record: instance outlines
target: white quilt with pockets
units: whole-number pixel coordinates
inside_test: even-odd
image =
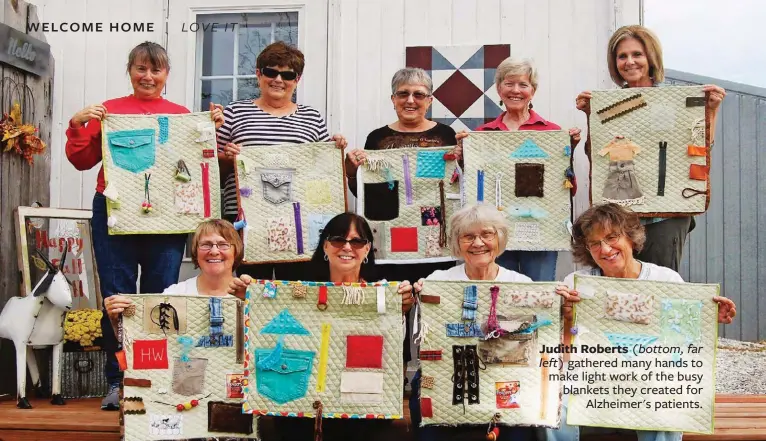
[[[352,284],[337,286],[323,282],[258,281],[249,286],[246,305],[246,366],[247,380],[243,410],[249,413],[274,416],[315,417],[315,402],[322,402],[323,418],[369,418],[402,419],[402,401],[403,348],[404,332],[401,309],[401,300],[396,283]]]
[[[250,263],[309,261],[315,247],[312,240],[319,237],[317,219],[328,219],[346,211],[346,186],[343,168],[343,152],[332,143],[318,143],[290,144],[272,146],[261,146],[243,149],[238,157],[237,176],[239,205],[247,222],[244,235],[245,247],[245,262]]]
[[[208,402],[240,403],[242,398],[228,398],[227,374],[242,374],[244,370],[242,361],[238,361],[243,345],[243,318],[237,314],[243,311],[243,302],[233,296],[221,297],[223,335],[232,337],[232,346],[216,347],[196,347],[200,339],[210,335],[210,312],[208,296],[188,295],[135,294],[130,296],[136,306],[135,315],[123,317],[123,346],[126,353],[128,369],[124,372],[125,382],[135,379],[151,381],[151,387],[123,386],[123,400],[130,398],[141,398],[145,409],[144,414],[123,414],[124,441],[175,440],[216,437],[234,437],[242,439],[257,439],[256,419],[253,419],[252,434],[237,433],[214,432],[208,430]],[[189,378],[192,385],[201,380],[202,391],[189,395],[183,395],[175,391],[198,392],[194,390],[174,388],[174,371],[185,352],[189,358],[192,366],[203,365],[202,378]],[[180,333],[173,328],[173,314],[169,311],[164,334],[161,328],[150,324],[160,322],[158,309],[153,311],[144,305],[156,305],[160,302],[170,302],[178,312]],[[164,359],[168,368],[160,369],[146,369],[135,363],[143,358],[151,363],[162,363]],[[199,405],[183,411],[176,410],[176,404],[190,403],[192,399],[198,400]],[[187,353],[178,337],[187,337],[193,342]],[[149,348],[142,342],[151,341]],[[158,349],[157,344],[166,350]]]
[[[116,199],[116,203],[107,203],[108,214],[114,223],[109,229],[109,234],[165,234],[194,232],[200,222],[207,219],[220,217],[220,181],[213,122],[208,111],[188,114],[172,115],[110,115],[102,121],[102,149],[104,174],[107,187],[103,194],[109,199]],[[188,181],[176,177],[179,160],[183,161],[188,171]],[[146,213],[141,206],[147,200],[145,192],[146,175],[149,175],[149,201],[153,207]],[[210,212],[206,217],[206,205]]]
[[[577,332],[574,341],[575,347],[582,347],[625,348],[625,354],[605,353],[571,354],[570,364],[583,360],[617,363],[616,367],[595,368],[574,366],[573,372],[597,371],[606,373],[608,382],[600,382],[592,386],[606,386],[610,388],[609,395],[591,393],[571,394],[568,403],[567,424],[574,425],[609,427],[643,430],[713,433],[717,327],[717,304],[711,299],[719,293],[719,285],[651,281],[575,275],[575,289],[586,294],[575,306]],[[589,405],[605,398],[611,402],[638,403],[638,408],[600,408]],[[625,389],[616,393],[612,388],[616,386],[638,388],[633,394]],[[674,375],[673,380],[656,378],[659,373]],[[669,403],[674,407],[655,409],[656,403]],[[688,350],[689,344],[701,348],[698,353]],[[641,375],[653,372],[652,377],[642,382]],[[619,380],[610,380],[610,375],[625,375]],[[698,393],[691,393],[688,387],[698,388]],[[685,376],[679,382],[678,373]],[[587,383],[571,384],[580,387]],[[692,363],[702,365],[693,368]]]
[[[568,250],[570,245],[567,223],[570,219],[570,189],[565,187],[565,172],[570,165],[571,153],[568,131],[535,131],[472,132],[464,141],[465,172],[464,181],[467,204],[485,203],[496,207],[505,214],[510,224],[507,250]]]
[[[453,146],[422,148],[403,148],[368,151],[368,160],[361,168],[358,190],[357,212],[368,220],[375,235],[375,260],[382,263],[411,262],[435,262],[452,260],[446,241],[449,217],[460,208],[460,188],[458,179],[452,182],[458,162],[443,156],[453,151]],[[442,227],[445,240],[440,244]],[[442,192],[444,205],[442,210]]]
[[[643,196],[643,202],[630,204],[632,210],[639,213],[654,213],[659,216],[672,213],[694,214],[704,212],[707,208],[709,193],[708,180],[690,179],[690,166],[709,167],[709,145],[706,141],[705,110],[704,104],[705,94],[700,86],[669,86],[658,87],[592,91],[590,129],[592,172],[591,199],[593,204],[604,203],[604,190],[610,179],[622,188],[631,187],[639,192],[607,192],[607,196],[632,193]],[[621,136],[639,148],[627,156],[602,152],[615,138]],[[629,158],[633,160],[633,169],[629,174],[617,163],[610,169],[612,159]],[[660,191],[660,162],[663,155],[666,168],[663,191]],[[689,145],[701,146],[704,156],[693,156],[689,154]]]
[[[513,426],[538,426],[555,428],[559,426],[562,382],[557,378],[550,379],[549,375],[560,372],[562,364],[541,367],[542,361],[558,358],[540,354],[541,346],[557,346],[561,340],[560,298],[555,293],[555,283],[519,283],[476,281],[438,281],[426,280],[421,296],[439,296],[439,304],[421,303],[421,322],[429,331],[420,345],[422,378],[432,377],[432,388],[421,388],[421,409],[429,399],[432,409],[432,417],[423,416],[422,425],[452,425],[475,424],[487,426],[496,413],[500,415],[499,424]],[[529,359],[523,363],[481,363],[479,373],[479,404],[469,404],[467,399],[459,404],[453,404],[453,346],[480,345],[482,337],[447,337],[447,324],[464,324],[463,315],[464,289],[472,284],[477,287],[475,321],[480,326],[486,324],[491,306],[491,286],[499,287],[496,311],[501,327],[513,327],[516,318],[532,316],[541,321],[550,320],[550,324],[536,329],[536,339],[526,354]],[[440,360],[425,360],[424,351],[439,351],[443,352]]]

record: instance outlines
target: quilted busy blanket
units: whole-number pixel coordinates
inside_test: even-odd
[[[717,304],[711,300],[719,291],[718,285],[651,281],[575,275],[575,288],[583,299],[575,305],[574,347],[579,351],[572,354],[567,371],[578,377],[567,383],[565,390],[568,395],[568,424],[646,430],[713,433],[717,328]]]
[[[395,283],[336,284],[320,282],[258,281],[253,282],[248,290],[246,305],[245,380],[243,410],[249,414],[295,417],[402,419],[403,352],[404,330],[400,296]]]
[[[709,179],[710,155],[709,116],[706,112],[706,97],[701,86],[669,86],[596,91],[592,93],[589,127],[591,144],[592,175],[591,198],[593,204],[612,202],[628,207],[643,216],[672,217],[706,212],[710,197]]]
[[[219,169],[216,154],[215,127],[208,111],[188,114],[172,115],[108,115],[102,122],[102,162],[107,186],[103,193],[107,200],[109,234],[165,234],[194,232],[198,224],[205,219],[220,217]]]
[[[572,155],[568,131],[555,131],[473,132],[463,141],[465,161],[464,185],[467,204],[484,203],[494,205],[508,217],[510,227],[507,250],[569,250],[570,240],[567,225],[571,218],[570,190],[574,185],[574,174],[571,161]]]
[[[462,205],[459,190],[459,168],[451,147],[433,147],[429,148],[403,148],[369,151],[366,163],[362,166],[361,178],[358,185],[358,210],[369,222],[374,234],[375,256],[377,262],[422,262],[451,260],[447,242],[447,222],[451,214]]]
[[[319,143],[291,144],[273,146],[261,146],[243,149],[238,157],[237,168],[238,196],[240,211],[240,225],[244,227],[245,263],[308,261],[317,246],[321,230],[331,218],[347,210],[346,189],[342,150],[335,147],[334,143]]]
[[[119,337],[123,343],[124,357],[117,356],[125,368],[121,404],[121,418],[125,441],[180,440],[214,437],[236,437],[242,439],[258,439],[253,415],[242,414],[243,385],[245,381],[244,354],[244,327],[243,302],[234,297],[211,297],[195,295],[177,295],[143,294],[130,296],[135,305],[124,312]]]
[[[480,281],[438,281],[426,280],[419,298],[421,321],[415,328],[416,343],[420,344],[422,425],[454,425],[477,424],[488,428],[494,425],[555,427],[559,426],[562,383],[560,376],[562,365],[555,357],[541,352],[541,348],[557,346],[561,340],[560,297],[555,295],[555,283],[515,283]]]

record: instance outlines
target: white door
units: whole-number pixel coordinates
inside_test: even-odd
[[[167,83],[167,99],[183,104],[194,111],[207,110],[209,101],[225,105],[236,99],[255,98],[259,93],[255,76],[256,58],[263,48],[272,42],[280,40],[296,46],[304,53],[306,65],[297,92],[297,101],[317,108],[323,115],[327,114],[327,17],[328,0],[222,0],[212,2],[208,0],[168,0],[167,47],[171,62],[170,78]]]

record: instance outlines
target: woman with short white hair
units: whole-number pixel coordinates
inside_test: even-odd
[[[461,259],[464,263],[449,269],[436,271],[429,275],[425,280],[459,280],[463,281],[476,280],[487,280],[503,282],[533,282],[530,278],[524,275],[502,267],[495,262],[496,257],[505,250],[509,228],[508,222],[504,214],[493,206],[482,204],[477,205],[467,205],[453,214],[449,222],[449,242],[451,251],[454,257]],[[471,436],[477,439],[480,434],[486,436],[486,427],[431,427],[421,428],[420,440],[443,439],[457,434]],[[420,370],[413,379],[410,409],[413,426],[418,427],[421,419],[419,399],[419,384]],[[516,427],[518,428],[503,428],[498,440],[524,439],[531,433],[531,429]],[[413,284],[414,292],[419,293],[424,283],[424,278]]]

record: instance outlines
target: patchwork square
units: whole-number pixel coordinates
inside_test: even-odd
[[[152,369],[168,369],[167,340],[135,340],[133,344],[133,370]]]
[[[242,411],[242,405],[238,403],[233,403],[210,401],[208,404],[208,432],[221,432],[243,434],[249,435],[253,433],[253,414],[244,414]]]
[[[416,178],[436,178],[440,179],[444,177],[446,165],[446,162],[443,157],[447,150],[436,150],[432,151],[419,151],[417,155],[417,159]]]
[[[430,226],[439,225],[441,220],[441,207],[421,207],[421,220],[423,226]]]
[[[182,298],[174,298],[170,296],[165,298],[161,297],[149,298],[144,302],[143,325],[146,332],[166,335],[167,333],[180,334],[186,333],[187,325],[187,309],[186,300]]]
[[[341,391],[341,402],[360,404],[371,404],[383,402],[384,382],[384,372],[363,372],[351,371],[341,373],[340,391]]]
[[[175,207],[178,213],[187,214],[198,214],[202,213],[202,188],[199,182],[190,182],[188,183],[176,183],[174,195],[175,197]]]
[[[374,368],[378,369],[382,368],[383,340],[383,336],[365,335],[349,335],[346,339],[347,348],[346,351],[346,368]]]
[[[327,224],[335,215],[329,214],[309,214],[307,220],[308,224],[309,246],[309,251],[314,251],[318,245],[321,233]]]
[[[331,186],[329,181],[325,180],[310,180],[305,183],[307,203],[313,205],[323,205],[332,203]]]
[[[293,233],[292,235],[293,226],[289,218],[283,217],[276,217],[267,220],[268,241],[269,251],[291,251],[293,248]]]
[[[425,253],[426,257],[441,257],[442,253],[441,247],[439,243],[440,229],[439,227],[426,227],[426,249]]]
[[[661,314],[660,318],[661,336],[663,343],[674,346],[675,345],[686,346],[690,344],[699,344],[702,338],[701,319],[703,306],[702,302],[697,300],[675,299],[663,299],[661,302]]]
[[[155,436],[172,435],[183,435],[183,415],[179,413],[176,414],[161,415],[153,414],[149,415],[150,419],[149,430],[151,435]]]
[[[395,227],[390,229],[391,252],[418,252],[418,232],[417,227]]]
[[[544,194],[543,190],[544,186],[544,165],[531,163],[517,163],[515,166],[515,197],[538,197],[542,198]]]
[[[205,371],[207,367],[208,359],[193,358],[186,362],[179,359],[174,360],[172,389],[174,393],[187,396],[202,394],[204,389]]]
[[[640,324],[649,324],[653,311],[654,300],[653,296],[634,293],[626,293],[614,291],[608,291],[606,295],[605,308],[606,317],[615,320],[635,323]]]

